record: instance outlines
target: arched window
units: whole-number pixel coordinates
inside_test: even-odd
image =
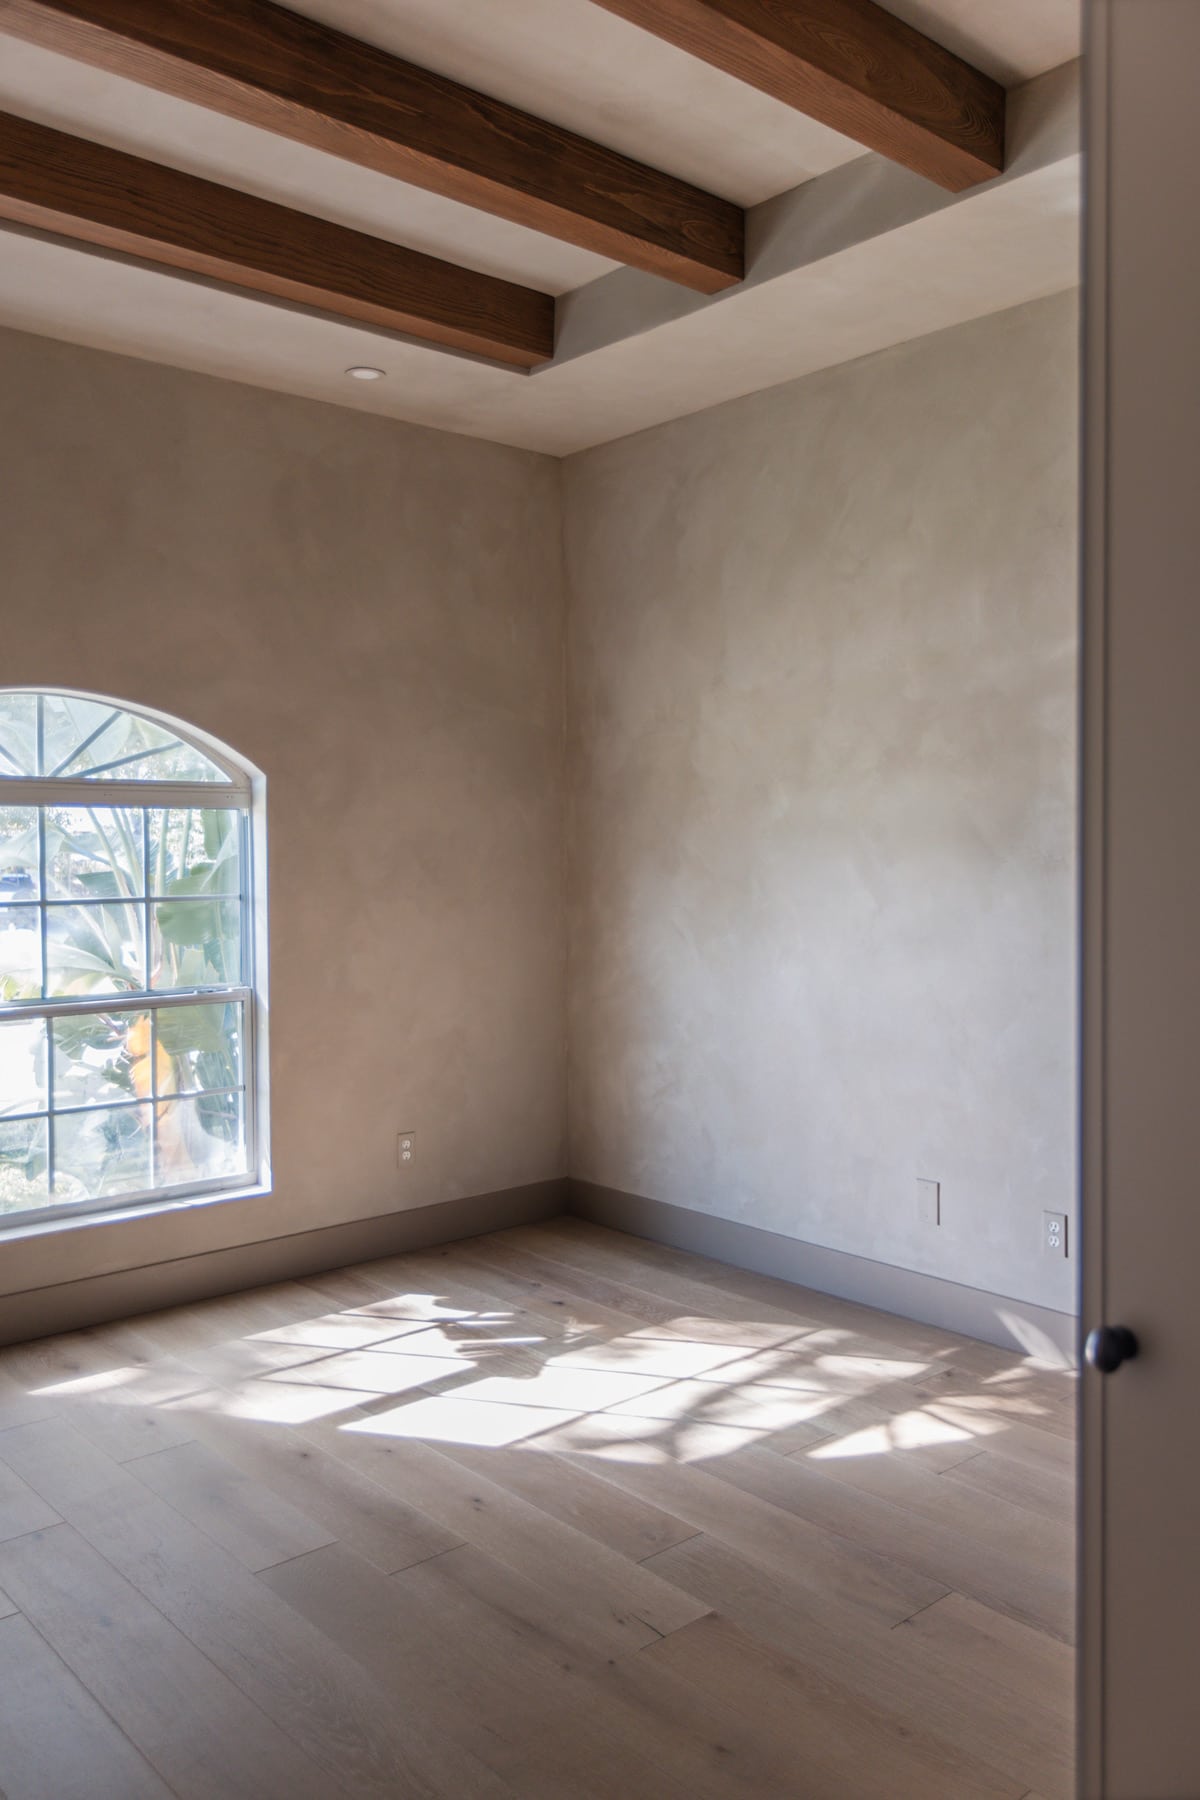
[[[227,753],[165,722],[95,697],[0,690],[0,1215],[49,1214],[243,1187],[257,1178],[251,778]]]

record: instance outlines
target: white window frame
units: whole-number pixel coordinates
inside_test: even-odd
[[[91,692],[5,687],[3,693],[53,694],[107,706],[169,730],[219,768],[229,781],[154,781],[103,777],[0,776],[0,807],[86,806],[99,809],[182,808],[239,812],[240,926],[240,983],[166,991],[147,990],[82,998],[63,997],[0,1002],[0,1021],[129,1012],[146,1013],[222,1000],[242,1004],[242,1096],[246,1157],[246,1169],[227,1177],[65,1201],[0,1215],[0,1237],[23,1227],[149,1207],[185,1205],[200,1200],[265,1189],[267,1182],[267,1142],[264,1076],[265,911],[262,872],[265,838],[262,814],[263,782],[204,734],[174,718]],[[55,902],[46,900],[45,834],[39,825],[40,860],[39,900],[24,903],[39,916],[43,978],[46,970],[47,917]],[[53,1051],[47,1074],[46,1110],[1,1115],[5,1122],[47,1117],[49,1169],[53,1170]],[[150,910],[149,888],[136,904]]]

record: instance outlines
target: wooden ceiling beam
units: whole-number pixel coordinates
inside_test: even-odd
[[[1005,165],[1005,90],[996,82],[871,0],[596,0],[602,7],[950,190],[959,191],[994,177]]]
[[[11,115],[0,114],[0,220],[50,230],[72,239],[133,254],[167,267],[203,274],[244,289],[307,303],[350,320],[384,326],[441,346],[461,349],[525,369],[551,359],[554,347],[554,299],[549,295],[496,278]]]
[[[744,214],[739,206],[266,0],[0,0],[0,30],[600,254],[710,294],[734,285],[743,275]]]

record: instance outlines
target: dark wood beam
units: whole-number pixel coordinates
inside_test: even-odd
[[[994,177],[1005,165],[1005,92],[998,83],[870,0],[598,0],[599,5],[954,192]]]
[[[265,0],[0,0],[0,29],[126,77],[709,294],[734,285],[743,275],[744,213],[734,204]]]
[[[205,274],[244,289],[302,301],[349,319],[380,325],[444,346],[473,352],[524,368],[549,360],[554,348],[554,302],[551,296],[408,249],[244,193],[10,115],[0,114],[0,219],[50,230],[66,237],[130,253],[169,267]]]

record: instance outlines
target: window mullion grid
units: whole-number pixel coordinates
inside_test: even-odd
[[[48,859],[46,835],[46,808],[38,808],[38,842],[39,894],[38,899],[41,972],[41,996],[44,1001],[50,999],[48,976],[48,910],[46,904],[48,884]]]
[[[56,1190],[56,1131],[54,1097],[55,1067],[55,1037],[53,1021],[48,1018],[45,1022],[46,1036],[47,1101],[47,1182],[49,1194],[53,1195]]]
[[[142,831],[143,877],[141,903],[142,918],[144,989],[148,992],[151,985],[151,914],[149,896],[152,887],[150,833],[149,823],[150,809],[144,806],[141,810]],[[158,1029],[156,1010],[149,1010],[150,1099],[150,1185],[152,1189],[158,1188],[157,1071]],[[165,817],[162,826],[165,831]]]
[[[150,852],[149,807],[142,807],[143,888],[141,897],[143,940],[144,989],[149,992],[151,985],[151,912],[149,896],[152,886],[150,871]]]
[[[249,811],[251,807],[251,791],[244,786],[194,782],[86,779],[71,777],[9,777],[0,775],[0,784],[6,796],[6,804],[135,808],[139,806]]]
[[[136,1096],[129,1099],[93,1101],[55,1108],[56,1116],[67,1117],[98,1112],[130,1111],[146,1104],[143,1098]],[[243,1094],[242,1087],[234,1085],[189,1089],[176,1096],[179,1100],[197,1100]],[[34,1111],[3,1114],[2,1123],[27,1122],[48,1117],[46,1109],[39,1109]]]
[[[158,1056],[158,1014],[156,1009],[151,1009],[149,1014],[150,1028],[150,1056],[151,1060],[150,1079],[150,1160],[151,1188],[158,1188],[158,1084],[157,1080]]]
[[[85,751],[99,738],[120,715],[118,708],[109,712],[108,716],[80,743],[76,745],[62,761],[52,770],[48,772],[48,778],[53,779],[58,777],[82,756]]]
[[[150,1074],[149,1090],[151,1187],[147,1198],[159,1191],[158,1111],[160,1098],[158,1074],[159,1025],[157,1015],[162,1006],[220,1002],[239,1004],[242,1023],[241,1038],[242,1082],[237,1088],[196,1091],[195,1099],[227,1093],[240,1099],[246,1168],[257,1169],[255,1101],[255,999],[252,985],[253,895],[250,861],[250,795],[235,786],[232,792],[217,785],[174,784],[181,791],[165,794],[154,805],[183,804],[238,811],[240,881],[236,884],[240,916],[238,981],[218,987],[170,996],[151,992],[153,927],[150,813],[154,807],[144,791],[136,797],[126,784],[91,780],[79,797],[60,791],[65,784],[56,780],[50,793],[46,773],[46,725],[44,699],[36,697],[36,778],[28,798],[38,809],[40,1001],[22,1009],[0,1008],[4,1016],[41,1017],[45,1028],[46,1093],[45,1112],[26,1116],[46,1119],[47,1189],[52,1204],[56,1193],[55,1019],[100,1011],[133,1012],[143,1007],[149,1014]],[[143,889],[140,897],[145,982],[141,996],[118,994],[80,1003],[81,997],[55,996],[49,966],[49,858],[47,811],[57,804],[128,806],[142,800]],[[115,1108],[142,1104],[136,1100],[113,1103]],[[199,1190],[208,1191],[222,1183],[201,1183]],[[67,1110],[85,1112],[96,1109],[86,1106]]]
[[[143,1097],[136,1096],[130,1099],[93,1102],[58,1109],[61,1116],[106,1111],[126,1111],[146,1106],[147,1102]],[[180,1100],[194,1100],[240,1094],[243,1090],[237,1086],[219,1086],[187,1090],[174,1097]],[[170,1104],[170,1097],[163,1096],[163,1105]],[[11,1115],[17,1118],[42,1115],[19,1115]]]
[[[46,808],[38,808],[39,926],[41,970],[41,993],[43,1001],[49,1000],[48,939],[48,911],[46,905],[48,878],[48,860],[46,834]],[[55,1162],[56,1151],[54,1111],[55,1050],[53,1021],[48,1017],[44,1019],[46,1053],[47,1187],[50,1197],[54,1196],[56,1179]],[[38,761],[42,755],[40,723],[39,723]]]
[[[0,1021],[10,1021],[19,1018],[40,1018],[58,1016],[79,1016],[91,1013],[126,1013],[188,1005],[216,1005],[226,1002],[248,1001],[252,989],[241,984],[218,984],[208,987],[165,992],[131,992],[127,990],[86,999],[74,998],[29,1001],[0,1006]]]
[[[242,1126],[247,1164],[254,1172],[259,1170],[257,1064],[257,1000],[253,991],[241,1009],[241,1024]],[[255,902],[250,814],[243,811],[238,822],[239,842],[238,882],[239,902],[239,981],[250,989],[254,989],[253,950],[253,917]]]

